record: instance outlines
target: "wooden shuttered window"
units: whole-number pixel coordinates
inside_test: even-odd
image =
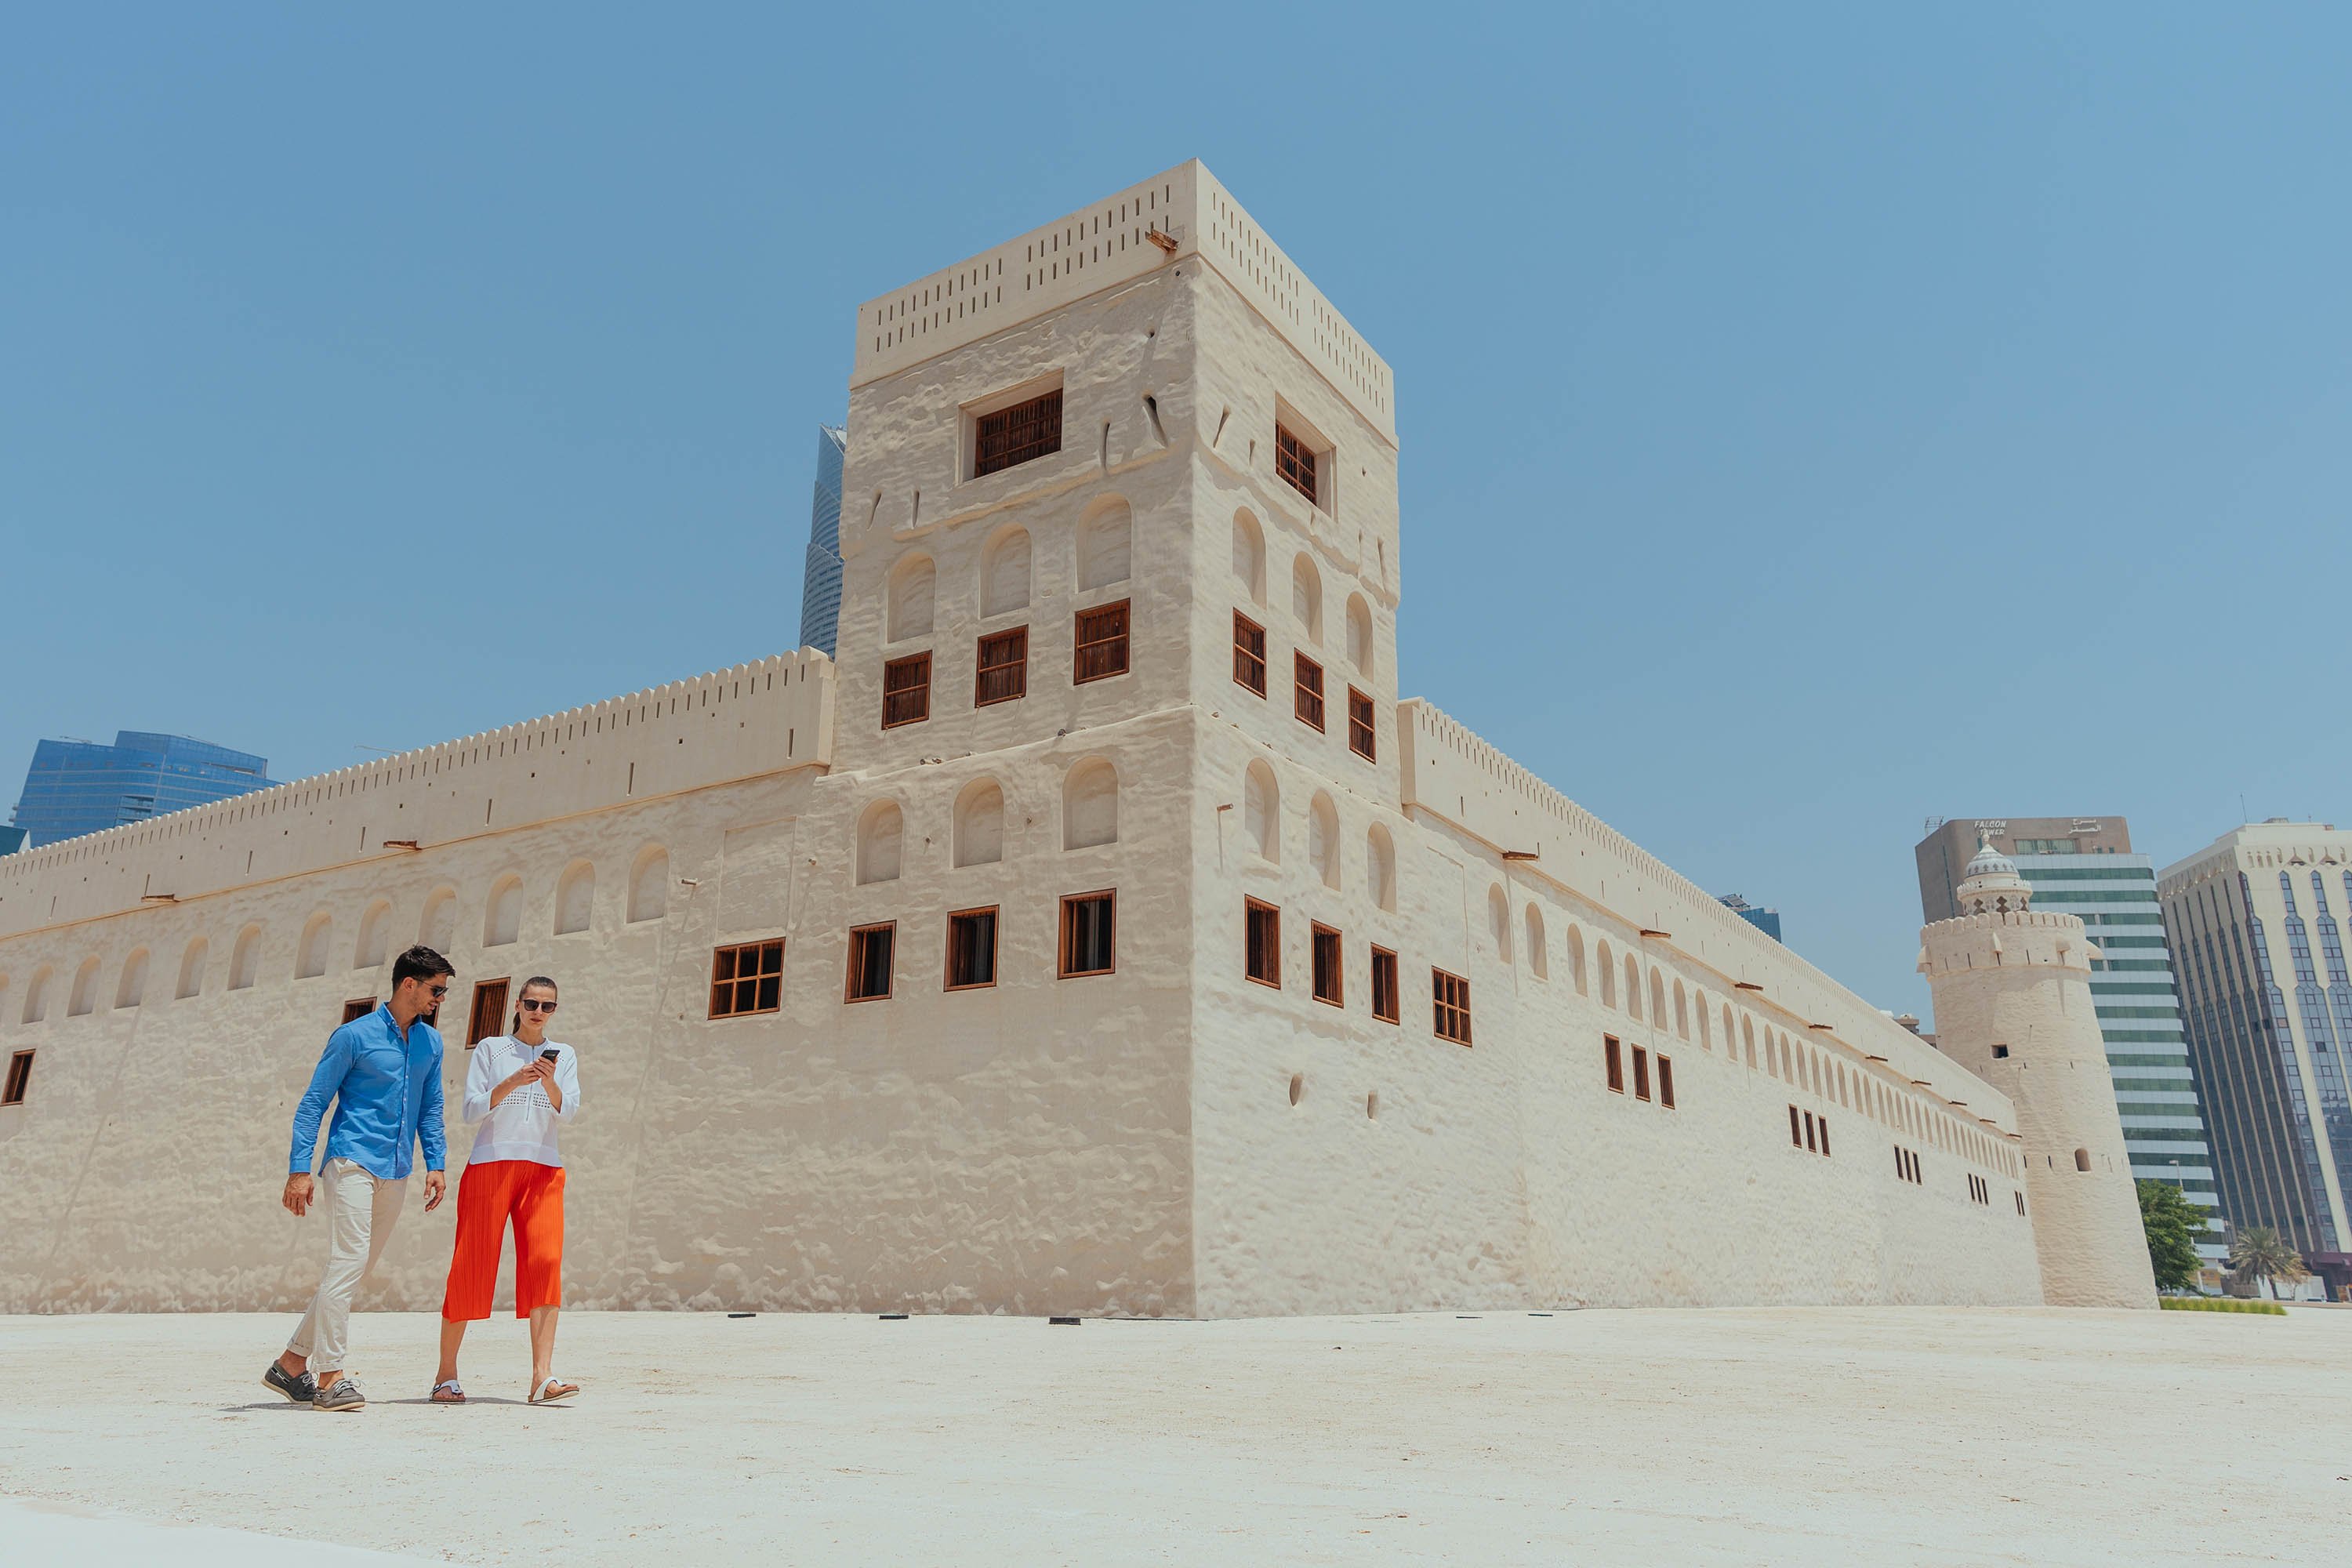
[[[884,673],[884,700],[882,727],[887,729],[928,719],[931,655],[927,652],[886,663]]]
[[[1262,698],[1266,694],[1266,641],[1265,628],[1236,611],[1234,617],[1234,680]]]
[[[783,940],[775,940],[723,947],[714,950],[709,1016],[712,1020],[780,1011]]]
[[[1129,601],[1119,602],[1076,613],[1073,684],[1080,684],[1127,673],[1129,667]]]
[[[1633,1094],[1636,1099],[1646,1101],[1652,1098],[1649,1052],[1645,1048],[1636,1046],[1632,1050],[1633,1076]]]
[[[1310,947],[1312,994],[1315,1000],[1337,1006],[1344,1006],[1344,966],[1341,934],[1335,929],[1318,923],[1310,923]]]
[[[1433,968],[1433,1028],[1438,1037],[1467,1047],[1472,1044],[1470,1004],[1470,983],[1465,978]]]
[[[950,991],[992,986],[996,984],[998,909],[993,907],[952,912],[948,921],[945,988]]]
[[[1042,395],[975,418],[973,477],[982,477],[1060,450],[1061,444],[1063,393],[1059,388]]]
[[[1323,669],[1319,663],[1298,652],[1295,657],[1296,712],[1298,719],[1319,731],[1325,730],[1325,707],[1323,692]]]
[[[503,1033],[507,1002],[511,977],[479,981],[473,986],[466,1043],[469,1048],[482,1041]]]
[[[16,1051],[9,1059],[4,1086],[0,1086],[0,1105],[19,1105],[25,1102],[28,1089],[30,1074],[36,1052],[33,1048]]]
[[[856,1002],[888,998],[892,994],[895,971],[895,922],[884,922],[853,929],[850,932],[845,1001]]]
[[[378,1004],[374,997],[348,999],[342,1005],[341,1023],[348,1024],[368,1016],[374,1011]]]
[[[1402,1022],[1398,956],[1391,951],[1375,945],[1370,951],[1371,1010],[1376,1020],[1392,1024]]]
[[[1278,477],[1311,502],[1318,501],[1318,455],[1314,447],[1303,441],[1286,426],[1276,423],[1276,458]]]
[[[1671,1058],[1661,1053],[1656,1059],[1658,1080],[1658,1100],[1662,1107],[1671,1109],[1676,1107]]]
[[[1621,1042],[1615,1036],[1604,1036],[1604,1056],[1607,1088],[1613,1092],[1622,1093],[1624,1089],[1624,1078]]]
[[[1245,899],[1245,975],[1250,981],[1279,989],[1281,984],[1280,911],[1274,906],[1254,899]]]
[[[1116,966],[1116,891],[1108,890],[1065,897],[1062,900],[1058,973],[1063,978],[1113,973]]]
[[[1351,687],[1348,689],[1349,743],[1350,751],[1368,760],[1375,760],[1376,735],[1373,701],[1370,697]]]
[[[1025,626],[979,638],[976,664],[975,706],[985,706],[1022,699],[1025,694],[1027,629]]]

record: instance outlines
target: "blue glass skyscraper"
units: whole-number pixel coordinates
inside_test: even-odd
[[[809,541],[805,553],[803,590],[799,645],[814,647],[831,656],[835,654],[844,567],[838,542],[843,494],[845,429],[821,425]]]
[[[46,845],[271,786],[267,759],[191,738],[138,731],[120,731],[112,746],[74,740],[39,741],[12,824],[26,833],[26,847]]]

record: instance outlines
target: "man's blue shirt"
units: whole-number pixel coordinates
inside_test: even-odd
[[[381,1179],[402,1180],[411,1173],[415,1144],[421,1140],[427,1171],[445,1169],[444,1096],[441,1077],[443,1043],[435,1027],[420,1019],[410,1026],[404,1041],[388,1005],[379,1005],[373,1013],[339,1027],[331,1036],[294,1116],[289,1173],[308,1172],[329,1100],[337,1101],[322,1161],[346,1157]]]

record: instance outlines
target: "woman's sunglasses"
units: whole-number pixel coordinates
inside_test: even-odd
[[[532,999],[524,999],[519,1003],[520,1009],[528,1012],[551,1014],[557,1009],[558,1005],[554,1000],[543,1001]]]

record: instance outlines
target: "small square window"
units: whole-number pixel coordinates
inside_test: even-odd
[[[976,663],[975,707],[1015,700],[1025,696],[1027,626],[1021,626],[979,638]]]
[[[1063,392],[1058,386],[1046,394],[973,418],[973,476],[982,477],[1059,451],[1061,446]]]
[[[931,655],[928,652],[885,663],[882,728],[886,729],[927,720]]]
[[[1634,1098],[1647,1102],[1652,1097],[1649,1053],[1645,1048],[1636,1046],[1632,1050]]]
[[[1625,1086],[1621,1041],[1616,1037],[1604,1035],[1604,1059],[1607,1088],[1613,1092],[1623,1094]]]
[[[1348,690],[1349,712],[1349,744],[1351,751],[1369,761],[1375,760],[1376,730],[1374,702],[1370,696],[1351,687]]]
[[[1468,1047],[1472,1044],[1469,982],[1465,978],[1433,968],[1433,1030],[1438,1037]]]
[[[1245,974],[1250,981],[1279,989],[1281,985],[1280,912],[1277,908],[1254,899],[1245,899]]]
[[[1337,1006],[1344,1005],[1343,954],[1340,932],[1331,928],[1313,922],[1310,926],[1310,946],[1312,994],[1315,1000]]]
[[[377,1000],[373,997],[348,999],[343,1005],[341,1022],[347,1024],[360,1020],[369,1016],[376,1009]]]
[[[1304,439],[1283,423],[1276,422],[1276,459],[1278,477],[1309,501],[1318,503],[1320,455],[1311,441]]]
[[[719,1019],[781,1010],[781,971],[784,942],[781,939],[716,949],[714,954],[709,1018]],[[499,1010],[503,1009],[506,981],[499,981]],[[482,1006],[480,987],[477,987],[476,1006],[478,1016]]]
[[[1662,1053],[1656,1059],[1658,1080],[1658,1100],[1663,1107],[1670,1109],[1676,1107],[1671,1058]]]
[[[948,918],[945,989],[957,990],[993,986],[996,983],[998,911],[995,907],[953,912]]]
[[[485,1039],[499,1036],[505,1031],[506,1005],[510,984],[510,977],[479,981],[473,986],[466,1045],[470,1048]]]
[[[1264,628],[1237,611],[1234,617],[1234,679],[1236,683],[1262,697],[1266,693],[1266,641]]]
[[[1065,978],[1112,973],[1115,970],[1115,891],[1108,890],[1064,897],[1061,906],[1061,935],[1059,952],[1059,976]]]
[[[5,1087],[0,1087],[0,1105],[20,1105],[26,1100],[35,1052],[32,1048],[15,1052],[10,1058],[5,1075]]]
[[[1073,684],[1082,684],[1127,673],[1129,667],[1129,601],[1123,601],[1076,613]]]
[[[1376,1020],[1392,1024],[1401,1024],[1401,1006],[1398,956],[1394,952],[1374,945],[1370,951],[1371,1004],[1373,1016]]]
[[[2010,1047],[2004,1044],[1995,1044],[1992,1048],[1992,1055],[1997,1059],[2007,1058],[2010,1055]]]
[[[892,994],[894,977],[895,921],[852,929],[849,943],[845,998],[849,1003],[887,998]]]
[[[1301,653],[1296,653],[1295,658],[1296,711],[1297,719],[1319,731],[1325,730],[1325,706],[1323,691],[1323,669],[1320,664]]]

